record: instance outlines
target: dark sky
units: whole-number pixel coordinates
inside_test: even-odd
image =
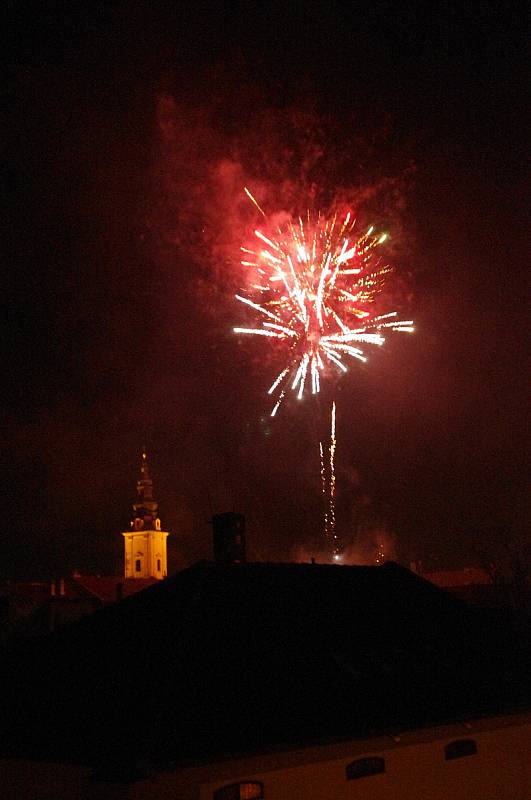
[[[394,235],[397,272],[403,276],[405,310],[417,322],[417,335],[394,340],[338,385],[338,529],[354,550],[364,543],[352,534],[363,518],[386,532],[388,552],[406,563],[421,558],[427,566],[458,566],[477,561],[476,549],[493,549],[502,536],[521,536],[528,518],[526,458],[528,219],[525,214],[528,86],[525,41],[529,27],[523,4],[444,4],[436,11],[382,1],[347,16],[334,4],[176,4],[173,10],[155,11],[148,2],[10,5],[7,110],[11,121],[4,155],[9,203],[5,224],[8,357],[4,371],[6,410],[6,518],[1,537],[2,575],[120,570],[121,527],[127,525],[143,442],[147,442],[164,526],[171,530],[173,567],[209,555],[210,511],[241,510],[247,515],[250,557],[273,560],[312,554],[319,548],[320,504],[313,407],[289,406],[271,423],[266,390],[275,366],[262,367],[267,353],[230,333],[242,316],[230,297],[237,275],[226,259],[232,240],[221,222],[224,198],[214,181],[224,163],[257,184],[273,181],[285,159],[290,186],[296,185],[299,151],[315,134],[326,152],[313,177],[329,195],[338,185],[389,185],[389,193],[366,210]]]

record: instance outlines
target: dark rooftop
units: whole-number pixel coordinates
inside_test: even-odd
[[[531,707],[531,639],[528,620],[513,613],[475,609],[394,563],[373,567],[254,563],[229,567],[202,561],[195,566],[51,635],[40,642],[25,643],[9,654],[2,667],[4,685],[11,687],[0,717],[7,720],[8,730],[1,731],[4,753],[101,765],[106,761],[132,769],[137,765],[186,763],[374,735]]]

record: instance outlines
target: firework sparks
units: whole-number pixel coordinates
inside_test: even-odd
[[[335,455],[337,443],[336,434],[336,405],[333,401],[331,413],[330,438],[328,465],[328,471],[325,459],[325,451],[322,442],[319,442],[321,483],[324,506],[324,535],[334,560],[340,560],[340,549],[339,538],[336,531],[335,498],[335,486],[336,482],[335,467]]]
[[[333,558],[338,561],[339,553],[339,539],[336,532],[335,501],[335,485],[336,481],[335,470],[335,453],[337,444],[336,433],[336,405],[333,401],[331,415],[330,442],[329,448],[328,475],[327,474],[324,450],[322,442],[319,443],[322,491],[324,503],[324,534],[328,542],[331,547]]]
[[[380,565],[384,563],[386,559],[385,549],[382,541],[378,541],[377,546],[377,552],[375,558],[375,564]]]
[[[321,482],[324,505],[324,535],[328,537],[329,527],[328,517],[329,505],[327,501],[327,485],[325,464],[324,457],[324,450],[322,442],[319,442],[320,460],[320,466]]]
[[[335,473],[335,452],[337,443],[336,436],[336,406],[334,401],[332,406],[331,423],[330,452],[330,496],[329,500],[330,514],[329,512],[331,534],[333,539],[333,545],[334,555],[337,551],[337,536],[335,528],[335,484],[336,480]]]
[[[375,232],[373,225],[363,234],[356,230],[356,221],[349,212],[343,217],[326,218],[319,213],[313,217],[307,212],[305,219],[290,220],[285,225],[254,230],[255,245],[241,248],[244,255],[240,263],[248,270],[247,289],[235,298],[254,312],[253,326],[234,327],[235,333],[265,337],[283,344],[285,359],[281,369],[273,379],[267,393],[275,399],[271,416],[275,416],[288,392],[294,392],[300,401],[308,391],[314,396],[320,392],[322,379],[347,371],[349,360],[367,361],[366,346],[382,346],[389,332],[414,332],[413,320],[400,320],[396,311],[378,313],[375,301],[382,292],[389,269],[378,254],[378,248],[387,240],[387,234]],[[342,560],[336,528],[335,500],[336,490],[335,460],[336,448],[336,405],[333,401],[328,453],[319,441],[321,483],[324,507],[324,533],[334,561]],[[246,187],[245,193],[267,223],[267,215]]]
[[[289,389],[301,400],[307,390],[314,395],[320,393],[321,377],[332,370],[346,373],[349,358],[366,362],[365,345],[380,346],[384,344],[387,331],[413,332],[413,321],[398,320],[395,310],[375,317],[371,306],[381,291],[390,268],[382,263],[376,252],[388,234],[375,234],[372,225],[364,234],[355,233],[355,221],[349,212],[341,222],[336,215],[328,220],[319,214],[313,219],[308,211],[305,222],[300,218],[272,231],[254,230],[257,243],[254,249],[241,247],[245,257],[241,262],[250,272],[249,288],[246,294],[236,294],[236,299],[252,309],[256,315],[254,327],[235,327],[233,332],[276,339],[287,346],[287,360],[267,392],[274,396],[275,402],[271,415],[276,414]],[[266,214],[246,187],[244,191],[266,220]]]

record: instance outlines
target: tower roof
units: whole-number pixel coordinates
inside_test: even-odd
[[[156,527],[156,521],[158,518],[158,502],[154,499],[153,492],[153,483],[150,474],[147,452],[144,445],[142,452],[140,471],[140,476],[137,481],[136,488],[138,499],[133,505],[133,524],[135,528],[152,529]]]

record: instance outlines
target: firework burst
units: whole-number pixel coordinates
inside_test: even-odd
[[[291,390],[301,400],[306,390],[318,395],[321,385],[321,379],[331,372],[346,372],[349,358],[366,362],[365,347],[384,345],[385,333],[393,331],[413,332],[413,322],[398,320],[396,311],[374,314],[374,301],[381,292],[390,269],[376,253],[387,237],[386,233],[375,233],[373,227],[360,234],[350,212],[340,219],[337,214],[328,219],[319,214],[314,217],[308,212],[304,220],[290,221],[272,231],[254,230],[256,244],[252,247],[241,247],[244,257],[240,263],[249,270],[248,290],[244,293],[236,295],[236,299],[252,309],[256,315],[254,327],[234,327],[235,333],[266,337],[286,345],[284,365],[267,392],[276,399],[270,416],[275,416],[287,392]],[[244,190],[266,220],[266,215],[249,191]]]

